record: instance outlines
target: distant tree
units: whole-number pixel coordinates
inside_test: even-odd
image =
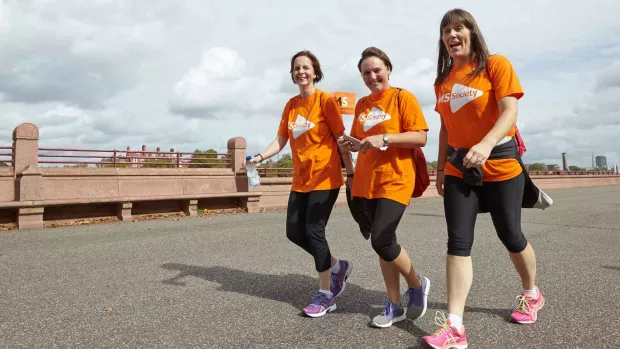
[[[166,158],[164,159],[147,159],[143,160],[142,167],[147,168],[176,168],[176,158]],[[170,163],[167,166],[166,163]]]
[[[292,172],[291,170],[293,167],[291,154],[284,154],[276,161],[272,158],[259,164],[259,173],[264,177],[266,172],[268,177],[292,177]]]
[[[65,165],[62,167],[67,168],[88,168],[89,165],[87,164],[75,164],[73,165]]]
[[[574,165],[570,165],[572,166],[569,166],[569,170],[572,171],[577,171],[575,172],[581,171],[585,171],[585,168],[582,168]]]
[[[0,162],[0,167],[9,167],[9,165],[3,162]]]
[[[112,158],[104,158],[100,160],[101,164],[96,164],[96,167],[101,168],[108,168],[114,167],[114,163],[113,165],[114,159]],[[116,168],[125,168],[130,167],[130,164],[125,161],[121,161],[117,158]]]
[[[427,162],[427,170],[432,171],[437,170],[437,161],[433,161],[431,162]]]
[[[281,156],[278,161],[275,162],[273,167],[280,168],[292,168],[293,166],[292,160],[292,156],[288,153]]]
[[[197,149],[193,153],[190,162],[190,168],[224,168],[228,167],[227,163],[228,161],[225,156],[219,157],[218,159],[217,151],[214,149],[209,149],[204,151]]]
[[[530,165],[529,164],[528,170],[531,171],[543,171],[547,170],[547,167],[543,164],[539,163],[535,163]]]

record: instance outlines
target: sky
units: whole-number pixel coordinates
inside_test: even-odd
[[[620,40],[619,1],[591,0],[586,3],[570,0],[470,1],[323,1],[302,2],[291,0],[271,1],[139,0],[0,0],[0,145],[10,145],[13,128],[28,121],[40,128],[40,147],[105,149],[172,148],[182,151],[213,148],[224,154],[228,139],[240,136],[247,140],[249,154],[258,153],[274,139],[285,103],[300,92],[289,76],[290,57],[306,48],[318,56],[326,78],[316,86],[327,92],[355,92],[359,97],[369,94],[356,67],[364,48],[374,45],[387,53],[393,64],[392,85],[408,89],[418,98],[430,129],[425,153],[428,161],[436,160],[440,116],[433,111],[435,99],[432,83],[435,77],[440,20],[445,12],[458,6],[469,11],[477,20],[491,52],[505,55],[515,67],[525,93],[519,104],[518,126],[528,149],[523,161],[561,165],[561,153],[566,152],[569,165],[590,167],[592,155],[606,155],[608,165],[620,163]],[[343,115],[347,131],[352,123],[352,115]]]

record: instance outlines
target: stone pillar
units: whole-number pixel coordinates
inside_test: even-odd
[[[199,215],[197,211],[198,207],[198,200],[196,199],[191,199],[189,200],[183,200],[182,203],[182,211],[187,215],[191,217],[195,217]]]
[[[130,202],[125,202],[121,203],[117,203],[117,217],[122,221],[127,221],[131,222],[133,219],[131,212],[132,208],[132,203]]]
[[[253,189],[249,187],[247,175],[243,165],[246,155],[246,142],[243,137],[229,138],[228,145],[228,153],[231,159],[231,165],[232,169],[235,174],[236,186],[238,192],[253,192],[260,191],[260,188]],[[240,206],[247,209],[249,213],[260,212],[260,197],[246,197],[244,198],[240,198]]]
[[[260,212],[261,207],[260,204],[260,197],[249,197],[242,200],[242,206],[248,210],[248,213],[256,213]]]
[[[237,137],[229,139],[227,146],[229,155],[231,159],[231,165],[233,172],[237,175],[241,175],[245,176],[246,173],[243,167],[243,163],[246,156],[246,140],[242,137]]]
[[[15,128],[13,132],[14,152],[13,162],[15,174],[19,173],[29,166],[33,168],[38,167],[39,130],[34,124],[28,123],[24,123]]]
[[[13,133],[14,154],[13,161],[16,179],[16,201],[31,201],[44,200],[44,185],[41,171],[38,167],[39,133],[38,128],[33,124],[27,122],[16,127]],[[17,223],[19,229],[38,228],[43,228],[43,219],[44,207],[27,207],[18,209]]]

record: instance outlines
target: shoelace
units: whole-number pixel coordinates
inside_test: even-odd
[[[313,298],[311,304],[319,306],[322,305],[326,304],[329,300],[329,299],[326,294],[322,293],[323,292],[318,292]]]
[[[523,314],[529,312],[530,308],[530,299],[523,295],[518,295],[516,298],[519,302],[515,310],[516,311]]]
[[[394,305],[392,302],[388,300],[384,309],[382,313],[383,316],[388,316],[390,314],[391,310]]]
[[[434,336],[439,335],[449,330],[450,328],[449,323],[448,325],[447,319],[444,313],[440,311],[437,311],[435,315],[434,322],[436,325],[440,327],[439,329],[435,331]]]
[[[432,336],[438,336],[450,330],[451,328],[447,321],[447,319],[444,313],[440,311],[437,311],[434,320],[435,324],[440,327]],[[459,339],[450,333],[444,342],[444,345],[454,343]]]

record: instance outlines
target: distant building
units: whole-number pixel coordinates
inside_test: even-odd
[[[607,168],[607,164],[606,157],[604,156],[596,156],[595,160],[597,169],[598,168]]]
[[[569,170],[568,165],[567,157],[567,153],[562,153],[562,157],[563,171],[567,171]]]
[[[555,164],[550,164],[546,165],[548,170],[551,171],[558,171],[559,169],[559,165]]]

